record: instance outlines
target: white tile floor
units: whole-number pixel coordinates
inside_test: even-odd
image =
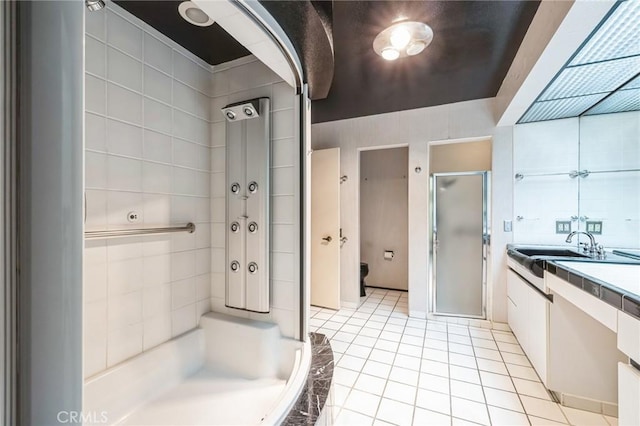
[[[358,310],[344,309],[336,311],[311,307],[310,329],[329,336],[335,357],[335,407],[336,425],[461,425],[465,424],[500,425],[551,425],[558,424],[618,426],[616,418],[560,406],[551,399],[512,333],[429,320],[412,319],[407,316],[407,292],[367,289],[368,295]]]

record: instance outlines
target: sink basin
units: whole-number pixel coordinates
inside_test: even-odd
[[[559,257],[588,258],[589,256],[571,250],[559,248],[558,249],[552,248],[520,248],[515,250],[523,255],[530,256],[548,256]]]

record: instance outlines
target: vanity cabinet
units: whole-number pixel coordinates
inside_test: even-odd
[[[640,371],[627,363],[620,362],[618,365],[618,386],[619,420],[619,425],[640,425]],[[632,359],[636,360],[640,360],[640,321],[625,313],[618,311],[618,324],[617,345],[619,350]]]
[[[508,269],[507,275],[508,321],[510,327],[531,363],[545,385],[547,381],[548,337],[548,309],[549,301],[543,295],[524,279],[512,270]]]

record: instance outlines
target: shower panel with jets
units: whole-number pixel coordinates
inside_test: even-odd
[[[228,105],[222,109],[226,122],[226,262],[226,288],[225,305],[228,307],[263,313],[269,312],[269,208],[270,128],[270,98],[259,98]]]

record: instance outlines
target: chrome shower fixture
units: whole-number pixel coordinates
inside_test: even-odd
[[[100,10],[104,8],[105,4],[103,0],[85,0],[85,3],[88,10],[92,12]]]
[[[231,122],[240,121],[245,119],[249,119],[256,118],[260,116],[260,99],[252,99],[254,100],[240,102],[240,103],[231,104],[222,108],[222,112],[227,120],[227,121]]]

